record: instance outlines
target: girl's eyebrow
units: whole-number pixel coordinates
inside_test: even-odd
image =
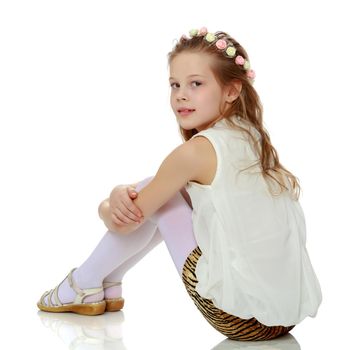
[[[187,77],[188,78],[197,76],[205,78],[205,76],[198,74],[192,74]],[[169,80],[173,79],[176,80],[175,78],[171,77],[169,77]]]

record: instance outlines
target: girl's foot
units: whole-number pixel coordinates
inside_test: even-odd
[[[103,300],[104,296],[103,287],[82,289],[78,286],[73,278],[73,273],[75,269],[73,269],[61,283],[53,289],[44,293],[37,304],[40,310],[51,312],[71,312],[88,315],[97,315],[103,313],[105,310],[106,302]]]
[[[104,296],[106,303],[106,311],[118,311],[122,309],[124,305],[124,300],[122,297],[122,291],[121,282],[112,282],[104,281],[103,284],[104,292]]]

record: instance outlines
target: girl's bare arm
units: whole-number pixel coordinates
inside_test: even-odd
[[[201,143],[200,138],[196,138],[190,140],[174,149],[164,160],[160,166],[156,174],[150,182],[138,193],[137,198],[133,201],[138,208],[142,211],[145,221],[170,199],[174,196],[177,191],[181,191],[189,181],[198,181],[199,175],[206,172],[207,168],[207,163],[205,157],[199,157],[198,153],[203,152]],[[135,230],[130,226],[120,227],[120,225],[116,225],[122,232],[126,234],[133,232]]]

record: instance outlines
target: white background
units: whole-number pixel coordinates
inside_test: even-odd
[[[0,1],[0,199],[2,340],[7,349],[36,348],[73,349],[213,349],[242,349],[243,345],[233,342],[218,344],[226,339],[206,322],[187,295],[164,243],[158,246],[125,276],[123,290],[126,303],[123,312],[94,317],[37,313],[36,303],[42,293],[58,284],[73,266],[79,266],[90,253],[106,230],[97,214],[97,207],[115,185],[135,182],[155,174],[162,160],[182,142],[169,103],[167,56],[175,40],[192,28],[207,27],[209,31],[226,30],[246,48],[253,68],[257,74],[255,85],[264,106],[264,123],[283,165],[299,178],[302,188],[300,200],[306,217],[308,251],[323,292],[323,301],[316,318],[307,318],[291,331],[291,345],[274,345],[276,349],[314,349],[347,348],[349,301],[349,203],[348,168],[349,132],[348,81],[349,77],[348,14],[345,1],[146,1],[28,1]],[[266,344],[250,345],[252,349],[273,349]]]

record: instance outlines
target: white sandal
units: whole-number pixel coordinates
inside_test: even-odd
[[[120,311],[124,306],[124,298],[120,297],[118,298],[107,298],[103,299],[106,301],[106,311],[111,311],[109,312],[116,311]],[[119,285],[121,285],[121,282],[109,282],[105,281],[107,282],[103,282],[103,289]]]
[[[88,315],[98,315],[104,313],[106,306],[106,301],[104,300],[97,302],[90,302],[84,303],[85,297],[93,295],[98,293],[103,292],[103,287],[83,289],[79,288],[74,280],[73,281],[72,275],[73,271],[77,268],[73,268],[67,276],[70,287],[76,292],[76,296],[74,302],[62,304],[58,297],[58,289],[64,280],[58,285],[53,289],[44,293],[37,304],[38,308],[43,311],[54,312],[71,312],[79,314]],[[55,301],[56,305],[52,305],[51,298],[53,294]],[[45,297],[48,296],[47,301],[48,305],[45,304]]]

